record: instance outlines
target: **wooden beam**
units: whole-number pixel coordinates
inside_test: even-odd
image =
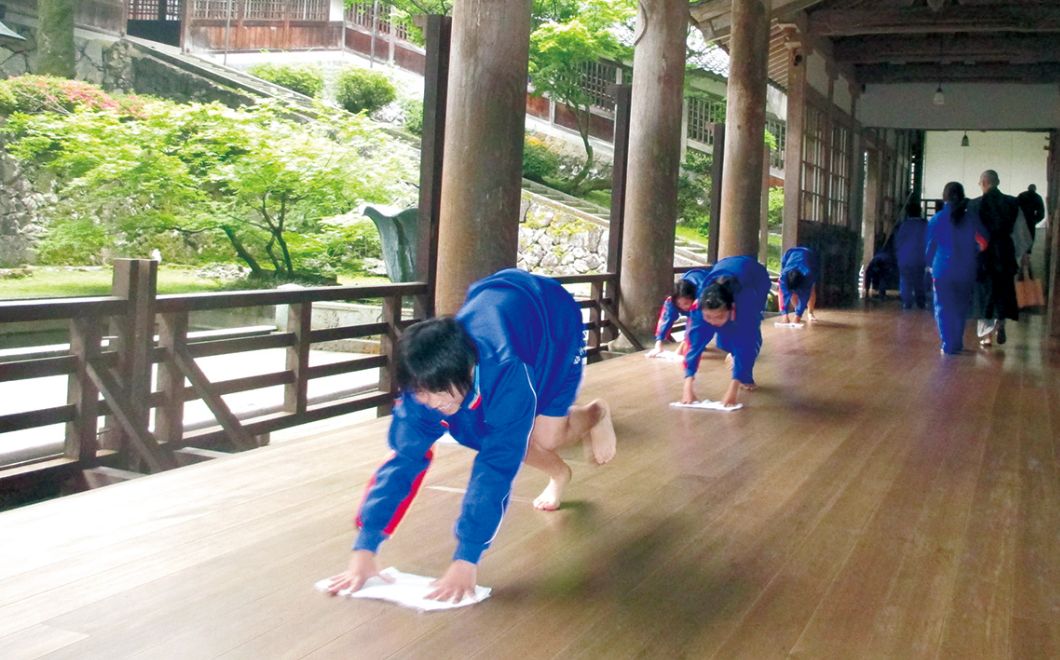
[[[177,365],[210,409],[230,440],[238,449],[245,450],[252,449],[258,446],[254,439],[244,428],[220,396],[212,390],[211,384],[189,353],[186,346],[175,344],[172,349],[172,357]]]
[[[129,446],[144,462],[152,472],[162,471],[176,466],[172,456],[159,446],[155,438],[148,430],[141,428],[126,396],[117,380],[105,366],[100,365],[95,361],[89,361],[88,372],[92,380],[108,402],[111,414],[115,416],[128,438]]]
[[[926,7],[855,9],[823,9],[808,12],[810,30],[817,35],[832,37],[848,35],[973,32],[1050,32],[1060,30],[1060,7],[1017,5],[994,5],[990,6],[948,6],[937,13]]]
[[[833,53],[837,61],[850,64],[868,64],[888,62],[912,63],[919,62],[967,62],[974,61],[1020,63],[1035,63],[1060,61],[1060,39],[1055,35],[1029,34],[1021,33],[1004,35],[952,35],[924,37],[873,35],[841,38],[834,41]]]
[[[732,0],[706,0],[690,6],[690,20],[704,35],[707,40],[711,41],[728,36],[731,31]],[[804,10],[822,1],[820,0],[773,0],[770,13],[770,20],[786,21],[790,20]]]
[[[934,64],[889,65],[881,64],[856,66],[856,75],[858,82],[865,84],[873,83],[942,82],[1015,82],[1027,84],[1045,84],[1060,82],[1060,63],[1045,63],[1041,64],[991,64],[938,66]]]

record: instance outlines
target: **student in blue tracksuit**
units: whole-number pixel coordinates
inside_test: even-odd
[[[663,352],[663,343],[670,338],[670,332],[674,324],[680,316],[686,316],[694,303],[698,300],[710,272],[710,268],[694,268],[682,274],[680,278],[676,280],[672,293],[665,300],[660,311],[655,333],[655,347],[648,353],[648,357],[653,357]]]
[[[907,310],[912,308],[915,303],[918,308],[924,309],[926,305],[925,240],[927,221],[921,217],[922,209],[919,202],[911,201],[906,207],[907,217],[899,226],[895,234],[895,248],[900,280],[899,290],[902,308]]]
[[[780,294],[779,307],[782,322],[789,323],[789,309],[792,298],[795,298],[794,310],[796,323],[802,322],[803,313],[809,312],[809,319],[814,319],[814,310],[816,298],[816,290],[815,285],[819,270],[819,261],[815,252],[807,247],[795,247],[786,251],[782,259],[779,286]]]
[[[978,253],[986,249],[988,242],[987,232],[974,211],[969,210],[962,184],[950,181],[944,188],[945,207],[930,220],[927,231],[925,259],[930,266],[934,283],[934,304],[935,316],[944,354],[953,355],[962,353],[965,324],[971,307],[973,291],[976,282]]]
[[[533,505],[540,510],[556,510],[572,472],[555,450],[583,439],[597,464],[607,463],[615,455],[615,437],[606,403],[597,400],[583,406],[573,406],[583,371],[584,347],[581,311],[569,293],[554,280],[508,268],[473,284],[457,316],[435,318],[412,325],[399,340],[396,353],[396,381],[402,393],[395,407],[389,433],[392,456],[378,469],[367,489],[357,520],[360,530],[347,571],[333,577],[328,589],[333,594],[347,587],[358,589],[379,571],[374,556],[380,544],[392,534],[416,494],[432,458],[432,445],[447,430],[459,443],[478,452],[455,530],[457,544],[452,563],[428,598],[457,601],[474,592],[479,558],[494,539],[509,501],[512,482],[524,462],[547,473],[551,481]]]
[[[727,360],[732,364],[732,379],[721,403],[734,406],[740,388],[754,389],[753,367],[762,343],[761,320],[771,283],[767,270],[751,256],[737,256],[719,260],[709,273],[702,295],[690,310],[684,361],[685,377],[682,398],[683,404],[698,401],[694,388],[694,382],[703,350],[716,334],[718,347],[730,354]]]

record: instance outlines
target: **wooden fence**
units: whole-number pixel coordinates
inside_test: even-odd
[[[85,483],[86,475],[94,471],[156,472],[217,455],[216,450],[237,451],[258,447],[269,432],[375,407],[379,415],[388,413],[396,393],[391,368],[394,345],[402,330],[415,321],[402,312],[413,307],[405,303],[427,294],[426,283],[167,295],[156,295],[157,263],[149,260],[116,260],[112,296],[0,301],[0,324],[50,321],[70,324],[69,349],[62,353],[0,363],[0,383],[66,375],[66,403],[0,415],[0,456],[6,433],[65,423],[63,450],[5,466],[0,462],[0,509],[43,480],[54,484]],[[196,311],[287,305],[287,328],[253,336],[197,338],[189,332],[189,316]],[[606,341],[618,331],[613,300],[604,293],[616,283],[613,274],[557,277],[562,284],[579,288],[578,305],[587,311],[587,354],[596,359]],[[196,360],[200,358],[279,348],[287,352],[283,370],[210,382]],[[310,327],[314,302],[381,299],[381,320],[320,330]],[[309,401],[308,386],[315,379],[378,369],[376,388],[322,403]],[[240,420],[223,400],[224,395],[283,385],[283,410]],[[311,345],[358,338],[378,338],[379,353],[328,364],[309,365]],[[189,431],[184,422],[185,403],[197,400],[204,402],[217,422],[211,427]]]

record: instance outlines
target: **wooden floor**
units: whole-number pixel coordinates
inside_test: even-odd
[[[494,588],[494,597],[472,609],[423,615],[381,603],[330,599],[313,591],[311,583],[344,567],[352,537],[351,518],[365,482],[384,455],[385,420],[281,447],[271,447],[0,514],[0,658],[627,658],[764,658],[790,656],[821,658],[1060,658],[1060,376],[1060,357],[1041,348],[1039,318],[1013,328],[1006,346],[955,358],[940,357],[930,315],[882,307],[863,312],[823,312],[816,327],[787,331],[764,324],[765,343],[748,409],[732,414],[668,409],[680,392],[680,367],[636,355],[592,365],[583,388],[583,397],[606,396],[613,406],[620,445],[615,463],[599,469],[577,461],[567,504],[557,514],[535,512],[528,503],[544,482],[529,468],[517,478],[514,503],[480,570],[480,583]],[[442,572],[453,550],[451,531],[473,453],[455,446],[442,446],[415,507],[381,554],[382,564],[429,575]],[[720,355],[707,353],[699,393],[717,398],[725,382]]]

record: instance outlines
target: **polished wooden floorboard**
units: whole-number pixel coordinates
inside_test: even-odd
[[[930,314],[881,307],[863,311],[823,311],[821,323],[799,331],[764,325],[765,345],[755,373],[761,389],[745,397],[747,409],[734,413],[674,410],[666,405],[680,394],[680,366],[633,355],[589,367],[581,398],[608,398],[621,444],[614,463],[596,469],[571,450],[575,474],[562,511],[544,514],[529,507],[544,479],[529,468],[520,474],[502,531],[480,566],[480,583],[494,587],[494,597],[472,609],[424,615],[377,602],[331,600],[311,590],[313,581],[342,569],[352,540],[351,519],[366,481],[385,453],[385,419],[0,514],[0,658],[555,658],[769,658],[773,657],[1060,658],[1060,355],[1042,346],[1040,318],[1012,327],[1008,345],[957,357],[940,357]],[[443,444],[415,506],[381,554],[381,563],[424,574],[440,574],[453,550],[452,531],[473,453]],[[704,358],[698,392],[716,399],[727,381],[721,355],[712,351]]]

